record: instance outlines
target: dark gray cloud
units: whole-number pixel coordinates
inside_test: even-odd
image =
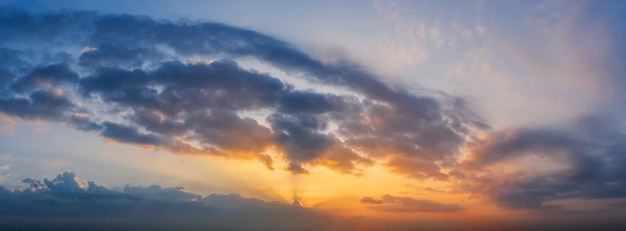
[[[597,117],[588,117],[560,126],[536,129],[531,128],[511,130],[495,133],[489,138],[475,144],[471,160],[465,163],[465,177],[458,179],[465,190],[483,193],[490,196],[502,207],[516,209],[545,210],[556,210],[563,209],[558,205],[548,203],[556,200],[574,198],[596,199],[605,198],[626,198],[626,172],[623,167],[626,163],[626,135],[619,129],[621,125],[614,121]],[[505,175],[499,175],[488,168],[496,165],[507,166],[515,173]]]
[[[258,160],[273,168],[275,157],[287,163],[283,168],[296,173],[307,173],[307,166],[325,166],[342,173],[361,174],[361,168],[380,160],[394,172],[421,179],[432,178],[447,179],[440,167],[454,159],[472,129],[488,128],[462,101],[443,94],[413,94],[382,82],[382,78],[347,60],[332,64],[323,63],[281,40],[253,31],[216,23],[156,20],[148,17],[71,11],[52,13],[32,13],[12,8],[2,8],[0,19],[0,43],[12,48],[3,48],[3,63],[19,63],[19,48],[35,45],[42,48],[34,53],[59,54],[45,49],[63,47],[80,53],[70,57],[26,60],[33,63],[26,75],[11,69],[1,73],[3,85],[10,84],[0,95],[0,111],[26,119],[51,119],[67,123],[81,130],[98,132],[104,137],[121,142],[159,147],[178,153],[208,154],[226,157]],[[247,69],[236,62],[242,59],[253,59],[277,68],[291,76],[315,83],[319,86],[331,86],[343,89],[346,93],[321,93],[314,90],[296,90],[292,85],[270,75]],[[59,89],[68,92],[68,97],[48,94],[46,99],[42,93]],[[16,95],[32,92],[29,97],[15,99]],[[263,118],[252,118],[248,113],[261,114]],[[65,61],[50,64],[50,59]]]
[[[78,75],[73,71],[70,68],[66,63],[62,63],[58,64],[54,64],[41,67],[34,68],[32,72],[25,76],[20,78],[14,83],[10,87],[17,92],[21,92],[35,89],[59,87],[64,83],[74,84],[78,79]]]
[[[13,80],[14,78],[14,77],[13,73],[8,70],[4,69],[0,69],[0,87],[4,87],[9,82]]]
[[[211,144],[221,148],[225,151],[231,150],[239,154],[244,155],[258,153],[269,147],[273,144],[271,137],[271,131],[266,127],[259,125],[257,121],[250,118],[242,118],[232,111],[226,110],[213,110],[207,114],[200,114],[192,115],[187,119],[185,123],[194,130],[194,138],[201,141],[206,144]]]
[[[0,66],[4,68],[8,68],[23,67],[28,66],[28,64],[21,56],[21,52],[19,50],[13,49],[7,47],[3,47],[1,48],[0,49]]]
[[[61,13],[53,14],[33,14],[17,8],[11,7],[1,7],[0,12],[0,31],[3,35],[0,42],[7,44],[18,42],[36,43],[44,41],[47,43],[60,44],[70,44],[84,39],[87,31],[92,27],[93,20],[97,18],[97,14],[90,12],[65,11]]]
[[[86,114],[74,114],[68,118],[66,122],[67,122],[73,126],[73,127],[82,131],[98,131],[102,130],[103,126],[102,124],[97,123],[90,120]]]
[[[141,133],[134,127],[117,124],[109,122],[106,122],[102,124],[104,128],[101,134],[104,137],[113,139],[118,141],[142,145],[149,145],[160,146],[163,141],[159,136],[150,134],[145,134]]]
[[[59,120],[63,120],[65,114],[72,111],[75,105],[59,90],[38,90],[31,93],[28,97],[0,98],[0,112],[26,119],[40,119]]]
[[[4,47],[0,47],[0,89],[3,88],[13,81],[15,77],[17,72],[21,72],[28,68],[29,68],[29,63],[23,60],[21,56],[21,52],[17,50]]]
[[[143,65],[148,61],[159,59],[162,54],[154,49],[141,47],[127,47],[103,44],[95,48],[86,47],[79,58],[79,64],[84,66],[93,67],[117,66],[128,67],[139,67]]]
[[[80,92],[86,95],[90,93],[107,93],[115,95],[116,94],[125,94],[126,91],[139,90],[139,86],[144,86],[148,83],[149,79],[146,72],[141,70],[126,70],[111,68],[100,68],[96,70],[96,75],[83,78],[81,78],[78,84]],[[109,98],[113,98],[113,96],[109,96],[105,94],[102,96]]]
[[[319,118],[308,114],[301,114],[294,116],[275,115],[268,116],[268,120],[272,125],[272,129],[274,132],[275,139],[281,146],[285,147],[287,155],[294,161],[307,161],[319,157],[332,143],[331,138],[317,131],[324,129],[326,126],[325,122]]]
[[[70,170],[50,179],[39,180],[31,178],[22,180],[31,186],[23,191],[0,188],[0,226],[17,230],[37,230],[41,228],[56,230],[77,230],[92,226],[96,229],[106,229],[133,230],[139,227],[144,228],[148,227],[152,230],[169,230],[173,229],[196,230],[308,230],[331,229],[330,216],[312,209],[294,206],[280,202],[267,202],[252,198],[244,198],[235,194],[214,194],[202,196],[188,192],[182,187],[165,188],[158,185],[153,185],[146,187],[127,185],[120,191],[111,190],[90,181],[81,180]]]
[[[279,111],[292,114],[299,113],[321,114],[323,113],[341,111],[349,109],[354,104],[358,104],[358,102],[354,102],[355,99],[351,99],[348,97],[342,97],[330,94],[321,94],[309,91],[295,91],[291,92],[286,92],[278,97]]]
[[[388,212],[413,213],[416,212],[441,212],[445,213],[456,212],[463,210],[464,208],[457,204],[446,204],[428,200],[424,200],[416,199],[408,197],[399,197],[386,194],[382,196],[380,200],[373,199],[372,197],[365,197],[361,199],[361,203],[370,204],[368,208],[379,211]]]
[[[445,175],[435,163],[449,161],[457,154],[459,147],[465,143],[463,135],[468,135],[462,130],[455,130],[453,124],[438,115],[436,119],[432,118],[428,115],[421,115],[419,111],[429,109],[407,109],[408,105],[402,106],[395,106],[384,102],[370,101],[364,103],[364,112],[354,117],[343,120],[339,129],[339,134],[346,137],[346,143],[357,150],[367,153],[372,156],[381,158],[387,156],[394,156],[385,163],[393,171],[419,179],[432,178],[445,179]],[[439,107],[436,100],[432,97],[427,104],[433,107]],[[443,113],[438,108],[434,113]],[[462,123],[466,126],[473,126],[470,124]],[[420,107],[419,104],[412,107]]]

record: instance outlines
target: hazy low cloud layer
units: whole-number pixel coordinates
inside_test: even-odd
[[[182,229],[187,230],[309,230],[329,229],[332,220],[328,215],[312,209],[295,206],[279,202],[266,202],[251,198],[244,198],[234,194],[214,194],[202,196],[185,191],[183,187],[166,188],[156,185],[147,187],[135,186],[125,186],[122,191],[110,190],[93,182],[81,180],[72,172],[68,171],[51,180],[45,179],[41,181],[30,177],[22,181],[29,185],[21,191],[10,190],[0,187],[0,226],[24,230],[37,230],[37,228],[66,230],[83,229],[112,229],[131,230],[136,228],[156,230]]]
[[[543,230],[547,227],[556,229],[577,230],[588,230],[592,228],[600,228],[604,230],[619,230],[623,222],[584,217],[577,221],[562,222],[568,217],[559,217],[555,220],[547,222],[510,222],[492,221],[486,226],[452,220],[425,218],[417,218],[405,221],[390,221],[376,217],[351,217],[339,212],[339,216],[321,208],[312,208],[278,202],[267,202],[252,198],[244,198],[235,194],[212,194],[204,197],[187,191],[182,187],[173,187],[169,188],[153,185],[147,187],[126,185],[120,190],[113,190],[79,178],[72,171],[67,171],[51,179],[41,180],[27,177],[21,181],[26,185],[16,189],[7,189],[0,186],[0,226],[8,230],[135,230],[139,229],[160,230],[286,230],[412,230],[418,227],[430,230]],[[361,200],[362,204],[373,211],[384,213],[410,213],[435,214],[462,212],[463,208],[456,204],[449,204],[400,196],[384,195],[379,199],[364,196]]]
[[[448,204],[440,203],[428,200],[424,200],[416,199],[408,197],[401,197],[389,195],[383,195],[381,199],[378,200],[371,197],[362,197],[361,202],[365,204],[370,204],[369,208],[374,210],[386,212],[411,213],[420,212],[436,212],[447,213],[456,212],[464,209],[460,205],[456,204]]]

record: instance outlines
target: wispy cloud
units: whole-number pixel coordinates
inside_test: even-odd
[[[446,213],[455,212],[463,210],[463,207],[457,204],[446,204],[428,200],[424,200],[416,199],[408,197],[400,197],[389,195],[383,195],[381,199],[377,200],[370,197],[366,197],[362,198],[361,202],[366,204],[370,204],[369,208],[375,210],[385,212],[411,213],[418,212],[441,212]]]
[[[493,133],[487,138],[477,142],[472,146],[471,155],[460,172],[464,173],[456,180],[463,190],[487,195],[494,199],[497,204],[505,208],[539,210],[559,210],[561,206],[549,203],[561,199],[582,198],[587,199],[610,198],[624,198],[626,191],[626,173],[621,166],[626,164],[624,156],[626,136],[615,121],[595,117],[587,117],[565,124],[548,128],[522,128]]]

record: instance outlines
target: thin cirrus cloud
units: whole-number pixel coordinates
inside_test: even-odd
[[[5,80],[1,108],[2,113],[26,119],[38,119],[62,122],[83,130],[95,132],[106,138],[119,142],[163,148],[174,153],[206,154],[234,158],[259,160],[272,169],[277,158],[287,162],[286,169],[294,173],[308,173],[306,166],[325,166],[341,173],[360,174],[363,167],[392,156],[425,163],[424,172],[405,172],[402,167],[395,168],[399,173],[421,178],[445,178],[436,162],[450,161],[471,131],[489,128],[485,123],[465,106],[462,99],[443,95],[415,95],[381,82],[377,76],[353,64],[325,64],[285,42],[257,32],[215,23],[197,23],[161,21],[142,16],[97,14],[93,12],[69,11],[60,13],[36,14],[5,7],[0,23],[3,44],[12,44],[12,48],[3,49],[3,67],[24,63],[31,69],[4,68],[14,78]],[[311,82],[345,89],[348,93],[320,93],[313,89],[297,90],[290,84],[269,74],[245,69],[236,61],[243,58],[255,59]],[[42,58],[36,59],[19,54],[29,52],[28,45],[42,46]],[[264,121],[242,116],[241,111],[265,111],[267,115]],[[179,61],[198,57],[216,61],[190,62]],[[68,56],[72,57],[69,61],[59,62],[52,57]],[[81,50],[80,56],[73,58],[67,51]],[[55,51],[49,47],[68,47],[63,51]],[[395,162],[385,162],[393,166]]]
[[[428,200],[424,200],[416,199],[408,197],[400,197],[386,194],[388,195],[382,195],[381,199],[375,199],[371,197],[364,197],[361,199],[361,203],[370,204],[369,208],[375,210],[385,212],[413,213],[418,212],[437,212],[448,213],[455,212],[463,210],[463,207],[457,204],[448,204],[440,203]]]

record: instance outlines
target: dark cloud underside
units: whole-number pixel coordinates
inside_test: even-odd
[[[616,129],[621,126],[614,121],[596,117],[587,117],[565,125],[548,128],[531,128],[512,130],[494,134],[486,141],[482,141],[473,145],[474,155],[471,160],[465,163],[464,170],[467,174],[460,180],[465,190],[483,193],[492,197],[501,207],[516,209],[547,210],[561,210],[561,206],[547,203],[555,200],[571,198],[600,199],[605,198],[624,198],[626,194],[626,172],[622,166],[626,166],[626,135]],[[500,176],[490,172],[489,167],[500,164],[514,164],[522,169],[513,175]],[[535,166],[547,165],[544,170]],[[532,160],[529,164],[523,160]]]
[[[2,83],[5,87],[0,102],[0,112],[26,119],[43,119],[64,122],[84,131],[98,131],[103,137],[125,143],[160,147],[176,153],[207,154],[237,158],[261,160],[272,169],[274,157],[289,163],[284,168],[295,173],[307,173],[306,166],[321,165],[343,173],[360,174],[360,169],[391,156],[421,163],[449,161],[455,155],[472,128],[478,128],[480,119],[454,116],[470,109],[465,107],[454,108],[452,97],[441,95],[416,95],[383,83],[380,77],[352,64],[325,64],[285,42],[257,32],[215,23],[174,22],[129,15],[105,15],[92,12],[73,12],[34,14],[10,8],[3,8],[0,18],[0,43],[4,44],[1,62],[11,66],[23,62],[28,63],[29,71],[2,68]],[[280,69],[289,75],[322,85],[342,88],[348,93],[321,93],[315,90],[297,90],[291,85],[269,74],[252,71],[240,66],[236,59],[251,58]],[[21,54],[31,50],[12,49],[34,44],[45,49],[38,51],[52,57],[55,53],[44,48],[59,47],[82,52],[66,59],[52,58],[34,59]],[[386,164],[399,173],[418,178],[447,178],[437,165],[431,165],[417,173],[390,160]],[[264,112],[267,118],[251,118],[241,112]],[[272,150],[279,155],[265,154]],[[67,93],[51,95],[53,91]]]
[[[105,230],[109,229],[124,230],[146,229],[159,230],[181,229],[186,230],[276,230],[329,229],[331,218],[320,212],[279,202],[266,202],[252,198],[243,198],[235,194],[214,194],[202,196],[187,192],[181,187],[166,188],[156,185],[146,187],[136,186],[125,186],[122,191],[114,191],[90,181],[81,180],[72,172],[68,171],[52,179],[39,180],[31,178],[24,179],[23,182],[31,185],[22,191],[13,191],[0,187],[0,227],[18,230],[85,230]]]

